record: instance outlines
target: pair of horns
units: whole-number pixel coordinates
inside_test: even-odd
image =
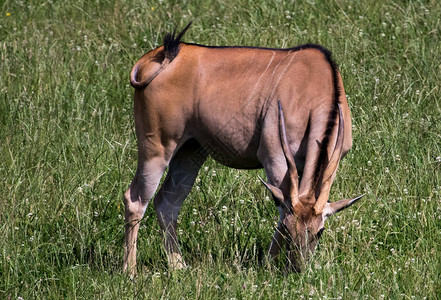
[[[341,157],[343,147],[344,133],[344,122],[340,104],[338,104],[339,120],[337,138],[333,152],[325,169],[321,178],[320,189],[319,196],[313,208],[315,215],[322,214],[327,203],[331,185]],[[292,210],[295,212],[299,206],[303,206],[299,196],[299,181],[298,174],[293,155],[290,150],[288,144],[285,124],[282,106],[280,100],[278,102],[279,126],[279,133],[281,144],[287,164],[290,182],[289,194],[291,201]],[[332,207],[327,208],[327,214],[333,214],[351,205],[365,195],[349,200],[345,199],[333,203]],[[285,204],[285,197],[282,191],[278,188],[270,184],[265,182],[261,179],[264,184],[272,193],[276,201]]]

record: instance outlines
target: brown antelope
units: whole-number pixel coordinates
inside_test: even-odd
[[[136,174],[124,196],[125,212],[125,241],[124,270],[134,275],[136,268],[136,245],[139,223],[150,200],[154,195],[164,171],[169,167],[164,183],[154,198],[154,206],[164,237],[169,266],[173,268],[181,268],[185,266],[179,251],[176,232],[178,215],[182,205],[193,185],[200,168],[208,156],[229,167],[244,169],[264,168],[268,182],[263,182],[272,194],[279,211],[280,219],[268,251],[272,257],[277,256],[283,241],[287,242],[288,258],[296,270],[300,270],[303,261],[313,252],[328,217],[349,206],[362,197],[329,203],[328,198],[340,159],[348,152],[352,144],[350,113],[340,75],[329,51],[318,45],[304,45],[287,49],[244,47],[205,46],[180,42],[189,25],[181,33],[168,33],[164,39],[164,45],[148,52],[134,66],[130,76],[131,85],[135,88],[134,101],[135,126],[138,145],[138,162]]]

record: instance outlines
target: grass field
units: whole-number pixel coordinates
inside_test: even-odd
[[[441,34],[441,4],[437,1],[272,1],[254,0],[155,1],[133,0],[16,1],[2,0],[0,7],[0,299],[143,299],[275,299],[284,298],[341,299],[434,299],[441,295]],[[231,170],[209,160],[202,169],[197,183],[183,207],[179,221],[181,249],[190,268],[169,273],[153,206],[149,206],[142,222],[138,247],[138,276],[134,281],[122,274],[124,210],[122,196],[136,170],[136,152],[132,106],[133,90],[129,85],[128,73],[141,55],[162,43],[162,37],[176,26],[181,29],[191,20],[195,21],[183,40],[212,45],[244,45],[270,47],[289,47],[304,43],[319,43],[332,50],[341,70],[353,119],[354,148],[342,162],[331,192],[331,201],[368,192],[360,203],[328,221],[320,246],[304,273],[283,275],[283,262],[269,264],[264,257],[272,235],[277,211],[257,176],[264,172]]]

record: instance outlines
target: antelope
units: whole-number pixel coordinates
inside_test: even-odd
[[[261,180],[271,193],[279,212],[279,221],[269,248],[269,256],[279,256],[282,244],[286,243],[288,261],[295,271],[301,271],[302,264],[313,252],[322,233],[326,219],[356,202],[363,196],[330,203],[328,198],[340,159],[348,152],[352,145],[350,113],[340,73],[328,50],[318,45],[310,44],[284,49],[232,46],[209,46],[180,42],[191,22],[177,35],[175,30],[165,35],[163,45],[145,54],[134,66],[130,75],[130,82],[134,89],[134,114],[138,151],[137,169],[129,189],[124,193],[125,215],[125,245],[123,271],[133,275],[136,271],[136,252],[139,224],[151,199],[155,196],[153,202],[164,240],[169,268],[184,268],[185,264],[178,247],[177,220],[182,204],[192,188],[200,168],[208,156],[226,166],[241,169],[264,169],[267,181]],[[167,175],[159,191],[155,194],[161,178],[168,166]]]

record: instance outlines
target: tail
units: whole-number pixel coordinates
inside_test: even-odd
[[[176,38],[176,30],[174,29],[172,33],[168,33],[165,35],[163,43],[164,47],[164,52],[165,58],[170,60],[170,62],[178,55],[180,48],[179,46],[181,39],[185,33],[189,28],[191,26],[192,22],[190,22],[178,35]]]
[[[136,89],[141,89],[146,87],[155,78],[160,74],[165,67],[169,65],[178,54],[180,50],[180,45],[181,39],[192,23],[191,21],[176,37],[176,31],[174,28],[173,32],[166,34],[163,41],[163,50],[157,52],[153,59],[156,64],[153,68],[150,64],[148,65],[147,76],[143,74],[144,78],[138,81],[140,67],[146,63],[146,60],[142,58],[138,61],[131,71],[130,80],[131,85]]]

